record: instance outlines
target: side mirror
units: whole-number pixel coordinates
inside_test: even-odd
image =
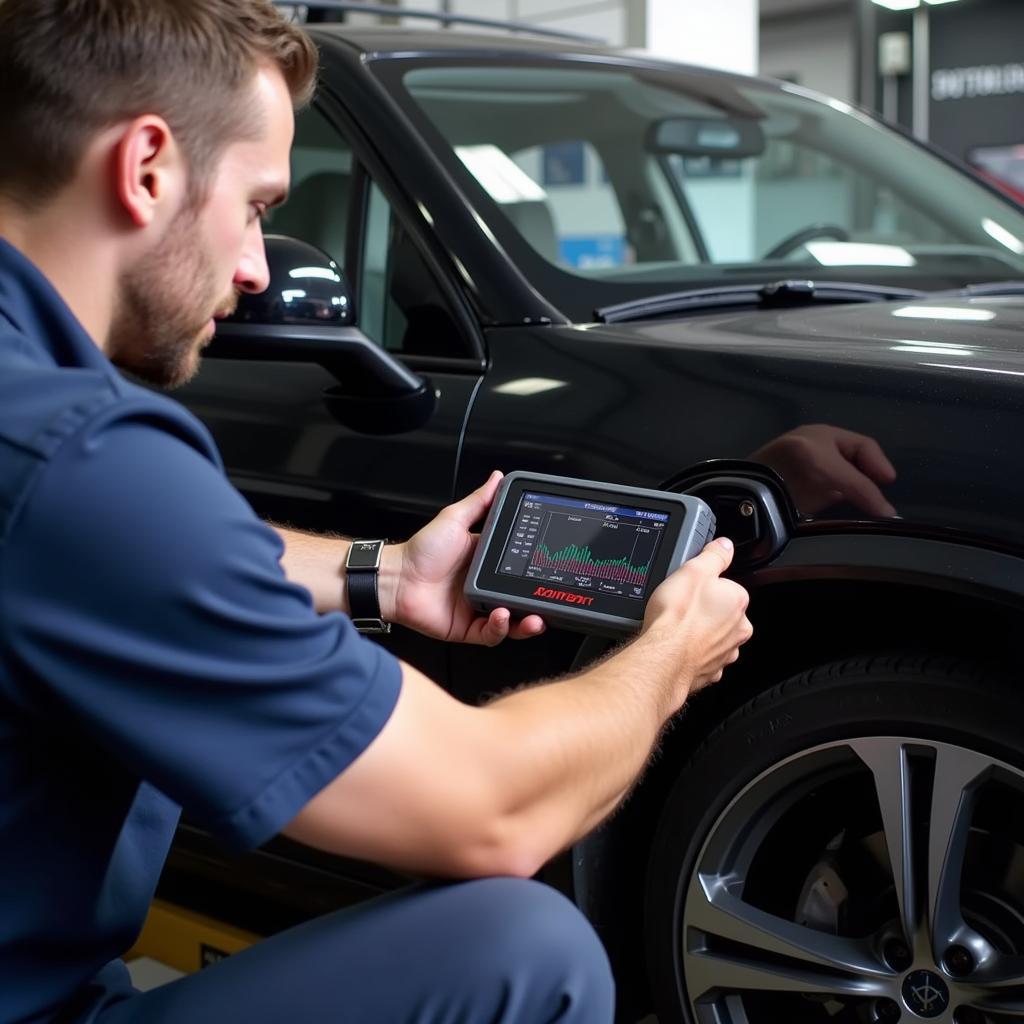
[[[369,434],[396,434],[420,427],[431,417],[437,401],[433,385],[415,374],[354,326],[355,312],[344,274],[331,258],[310,244],[287,236],[266,235],[265,243],[270,282],[264,293],[242,295],[234,314],[218,323],[214,339],[204,353],[205,358],[253,360],[319,364],[336,378],[337,383],[325,389],[322,398],[333,416],[350,429]]]
[[[331,258],[312,245],[287,236],[267,234],[264,241],[270,278],[268,289],[258,294],[243,294],[232,317],[225,319],[223,323],[256,323],[264,325],[279,324],[317,326],[346,326],[353,322],[354,314],[348,285],[343,272]]]

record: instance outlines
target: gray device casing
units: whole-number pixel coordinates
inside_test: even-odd
[[[478,585],[485,558],[495,539],[495,531],[511,486],[518,481],[527,481],[542,492],[545,484],[585,488],[606,492],[610,499],[649,499],[678,504],[684,511],[684,518],[676,544],[671,555],[666,575],[700,552],[715,535],[715,516],[705,502],[691,495],[611,484],[604,482],[518,471],[504,477],[489,511],[466,578],[464,592],[471,606],[485,613],[502,606],[516,612],[540,614],[549,625],[615,638],[627,637],[639,631],[647,599],[640,604],[641,618],[637,619],[519,596],[482,588]],[[658,584],[652,582],[651,591]]]

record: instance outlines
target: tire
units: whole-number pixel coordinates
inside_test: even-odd
[[[647,956],[659,1024],[834,1024],[934,1020],[970,1024],[1024,1017],[1024,698],[1018,685],[975,667],[934,658],[888,657],[848,661],[816,668],[763,693],[726,719],[693,755],[666,799],[651,852],[644,903]]]

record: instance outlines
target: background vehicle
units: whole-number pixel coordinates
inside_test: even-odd
[[[894,1021],[902,1014],[968,1023],[1024,1014],[1024,771],[1017,676],[1024,590],[1023,542],[1024,215],[1008,201],[934,155],[849,108],[783,85],[561,42],[318,27],[325,67],[318,101],[298,118],[292,195],[268,230],[313,244],[322,254],[272,241],[275,284],[220,332],[200,375],[180,396],[212,429],[233,479],[261,514],[292,525],[362,536],[404,537],[497,466],[700,492],[739,546],[735,573],[752,589],[756,637],[726,681],[691,704],[628,806],[547,873],[585,908],[607,941],[621,985],[623,1021],[657,1008],[659,1021]],[[177,902],[195,901],[265,931],[403,881],[388,873],[276,843],[243,861],[230,860],[185,826],[161,892]],[[467,701],[584,663],[601,645],[564,632],[494,651],[445,646],[398,630],[387,644]]]

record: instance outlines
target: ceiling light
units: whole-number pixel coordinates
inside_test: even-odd
[[[917,8],[920,4],[920,0],[872,0],[875,4],[891,10],[907,10]]]
[[[526,201],[538,201],[546,198],[546,192],[496,145],[455,146],[456,153],[470,172],[497,203],[514,203]]]
[[[906,10],[918,8],[922,0],[871,0],[875,4],[891,10]],[[930,5],[937,5],[955,2],[957,0],[924,0],[924,2]]]
[[[910,352],[916,354],[931,354],[949,356],[969,356],[973,354],[972,350],[953,346],[942,347],[938,346],[918,345],[903,345],[891,346],[891,351],[904,352]]]
[[[342,278],[334,271],[324,267],[310,266],[308,267],[299,267],[289,270],[289,276],[294,279],[311,278],[317,278],[331,281],[339,284]]]
[[[495,393],[522,396],[530,396],[553,390],[567,386],[567,382],[544,377],[527,377],[512,380],[494,388]]]
[[[896,317],[918,319],[934,319],[965,322],[986,322],[996,319],[996,313],[987,309],[938,306],[908,306],[894,310],[892,315]]]
[[[805,243],[805,247],[814,259],[824,266],[886,266],[911,267],[916,265],[916,261],[912,254],[902,247],[893,245],[831,241],[813,241]]]
[[[986,217],[982,222],[982,229],[999,243],[1018,255],[1024,255],[1024,242],[1010,231],[991,219]]]

